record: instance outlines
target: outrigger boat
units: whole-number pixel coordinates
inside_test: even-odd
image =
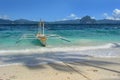
[[[39,26],[41,30],[39,30],[36,36],[39,41],[40,39],[40,44],[41,42],[42,46],[46,46],[47,37],[44,33],[44,22],[40,22],[39,25]],[[40,31],[40,32],[39,33],[39,31]]]
[[[40,21],[39,25],[38,23],[38,30],[37,34],[24,34],[20,37],[18,41],[15,42],[18,43],[22,40],[25,39],[32,39],[39,40],[41,44],[41,45],[45,47],[47,44],[47,38],[51,37],[55,37],[62,40],[69,42],[71,42],[71,41],[59,35],[53,34],[45,34],[45,30],[44,32],[45,28],[44,27],[45,25],[43,21]]]

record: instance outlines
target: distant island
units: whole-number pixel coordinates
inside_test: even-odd
[[[46,24],[120,24],[120,20],[115,20],[105,19],[99,20],[93,19],[89,16],[85,16],[80,19],[72,20],[70,20],[58,21],[50,22],[46,22]],[[35,21],[24,19],[20,19],[12,21],[14,20],[2,19],[0,19],[0,25],[13,24],[11,25],[20,24],[24,24],[22,25],[27,24],[33,25],[32,24],[34,25],[39,23],[39,21]]]

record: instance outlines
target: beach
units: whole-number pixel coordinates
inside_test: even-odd
[[[120,0],[0,0],[0,80],[120,80],[120,4]]]
[[[101,58],[84,55],[60,53],[47,53],[39,54],[35,53],[37,54],[30,54],[24,55],[26,54],[22,54],[16,55],[18,54],[2,55],[0,57],[1,58],[0,65],[1,63],[0,70],[0,80],[120,80],[120,58]],[[3,62],[7,64],[2,66]]]
[[[9,26],[1,27],[0,36],[0,80],[120,80],[120,30],[120,26],[118,25],[69,25],[71,24],[66,25],[62,25],[58,24],[59,25],[46,25],[48,26],[44,33],[47,35],[59,35],[68,40],[69,40],[69,42],[62,39],[59,39],[55,37],[50,37],[47,39],[47,43],[46,47],[43,47],[40,43],[40,41],[34,38],[39,27],[35,26]],[[21,39],[21,35],[22,36],[26,34],[32,34],[34,39]]]

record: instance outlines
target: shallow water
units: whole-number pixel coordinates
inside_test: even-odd
[[[69,42],[57,38],[55,37],[49,37],[47,41],[47,47],[42,47],[40,43],[37,39],[20,39],[23,34],[32,34],[36,35],[36,34],[38,30],[38,26],[0,26],[0,53],[10,53],[16,52],[16,53],[21,51],[22,52],[30,53],[31,51],[34,52],[38,51],[39,52],[47,52],[45,51],[52,52],[56,52],[61,51],[68,52],[73,51],[78,52],[81,50],[88,50],[87,55],[92,54],[97,54],[99,53],[95,50],[93,49],[109,49],[107,48],[111,49],[106,52],[105,50],[98,50],[100,55],[102,54],[100,53],[104,53],[104,55],[117,53],[119,56],[120,38],[120,25],[46,25],[45,35],[46,34],[59,35],[71,41]],[[91,49],[94,50],[91,54]],[[114,52],[113,53],[113,48],[114,50],[115,49]],[[119,49],[116,49],[114,48],[118,48]],[[34,35],[33,37],[35,37]],[[111,52],[108,52],[109,51]]]

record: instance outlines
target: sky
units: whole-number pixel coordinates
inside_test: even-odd
[[[79,19],[83,17],[84,16],[88,15],[92,17],[92,18],[99,19],[104,19],[102,18],[118,20],[120,19],[120,0],[0,0],[0,18],[7,19],[13,19],[11,20],[19,19],[23,19],[38,20],[43,19],[41,20],[50,21],[64,20],[75,19]]]

